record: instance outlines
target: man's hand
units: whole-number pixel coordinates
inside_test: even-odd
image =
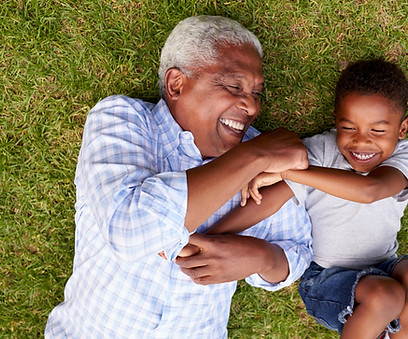
[[[174,262],[181,267],[182,272],[189,276],[195,283],[204,285],[228,282],[243,279],[255,273],[261,274],[263,278],[271,282],[279,282],[285,280],[289,272],[286,258],[282,250],[278,246],[270,244],[264,240],[252,237],[233,235],[205,235],[196,233],[190,236],[190,244],[197,246],[202,250],[199,253],[190,257],[178,258]]]
[[[249,141],[254,147],[254,152],[261,152],[267,161],[267,165],[263,172],[271,172],[278,173],[290,169],[308,169],[308,158],[306,149],[298,135],[293,132],[291,132],[284,128],[277,128],[279,129],[264,133]]]
[[[200,252],[200,248],[196,246],[191,244],[192,243],[188,243],[180,252],[178,256],[179,257],[188,257],[199,253]]]

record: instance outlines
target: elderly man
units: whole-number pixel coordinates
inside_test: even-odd
[[[288,286],[301,275],[311,260],[310,222],[304,210],[289,201],[279,212],[240,235],[204,235],[208,228],[240,202],[239,190],[258,173],[265,171],[280,172],[287,168],[307,168],[307,155],[299,137],[283,129],[259,135],[250,125],[260,112],[260,93],[263,89],[261,46],[256,37],[236,22],[222,17],[199,16],[186,19],[179,23],[169,36],[162,51],[159,75],[161,99],[156,105],[123,96],[109,97],[97,104],[90,112],[85,127],[75,180],[77,188],[75,257],[73,273],[65,287],[65,301],[51,312],[45,333],[47,338],[226,338],[230,304],[238,279],[246,278],[252,285],[272,290]],[[182,258],[177,255],[189,241],[201,249],[198,254]]]

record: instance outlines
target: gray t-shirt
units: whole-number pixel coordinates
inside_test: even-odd
[[[292,182],[287,181],[299,203],[304,203],[312,222],[312,229],[314,256],[314,261],[325,268],[336,267],[361,268],[379,263],[394,256],[398,247],[397,233],[400,229],[400,221],[408,201],[408,188],[396,195],[370,204],[356,203],[332,196],[314,188]],[[308,152],[310,165],[349,170],[353,169],[336,146],[336,129],[303,140]],[[380,166],[388,166],[398,168],[408,179],[408,140],[401,140],[397,145],[396,149],[390,158],[383,162]]]

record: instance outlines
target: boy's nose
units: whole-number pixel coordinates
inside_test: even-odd
[[[365,133],[357,132],[354,136],[353,142],[357,144],[363,144],[370,143],[371,141],[370,137]]]

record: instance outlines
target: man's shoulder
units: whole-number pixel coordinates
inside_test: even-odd
[[[144,101],[140,99],[134,98],[129,97],[125,95],[112,95],[103,99],[97,103],[91,111],[91,112],[102,109],[104,110],[108,109],[113,113],[121,112],[123,110],[128,110],[130,109],[137,112],[142,111],[152,111],[156,104]]]
[[[130,97],[123,95],[112,95],[99,101],[90,111],[87,120],[96,122],[107,121],[112,123],[120,121],[124,122],[126,121],[132,124],[143,125],[147,126],[152,124],[153,120],[154,112],[159,104],[156,104],[139,99]]]

